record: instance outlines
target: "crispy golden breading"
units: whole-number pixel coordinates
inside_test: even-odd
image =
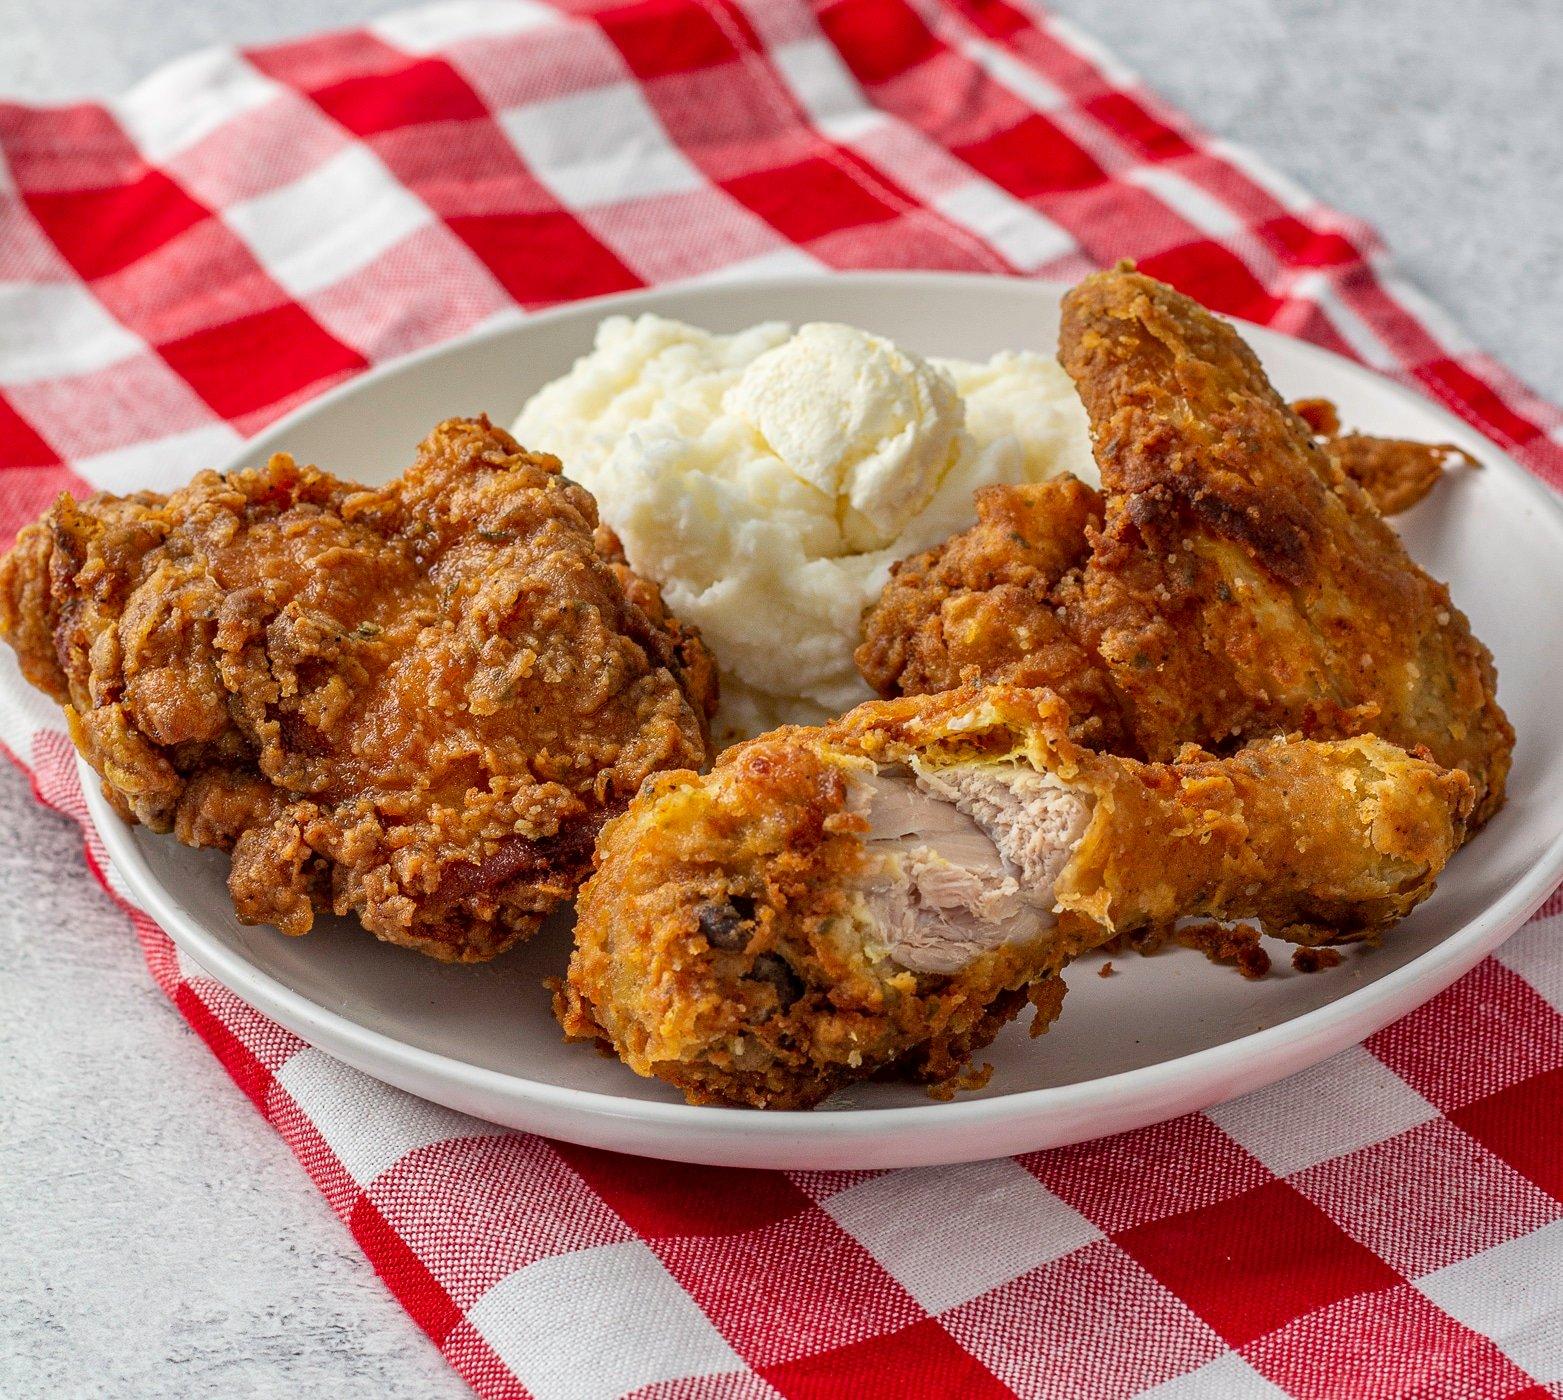
[[[654,589],[595,551],[596,503],[547,456],[529,454],[485,420],[450,420],[432,432],[403,478],[374,490],[345,483],[279,454],[264,469],[201,476],[174,494],[59,501],[0,564],[0,629],[18,652],[26,676],[65,704],[73,737],[120,813],[192,844],[233,850],[230,886],[240,918],[303,934],[321,909],[354,914],[377,936],[452,961],[484,960],[524,937],[585,878],[600,821],[627,802],[648,773],[704,761],[715,674],[699,639],[668,617]]]
[[[1406,512],[1425,498],[1453,464],[1475,467],[1480,463],[1456,446],[1375,437],[1361,434],[1344,434],[1321,443],[1321,449],[1332,464],[1365,490],[1382,516]]]
[[[1168,943],[1201,952],[1211,963],[1234,968],[1245,980],[1259,980],[1268,975],[1271,965],[1269,954],[1262,945],[1259,931],[1247,925],[1229,925],[1208,921],[1147,927],[1117,938],[1107,946],[1113,952],[1135,952],[1147,957],[1156,956]],[[1298,945],[1314,949],[1321,945]]]
[[[975,494],[977,524],[939,546],[899,562],[881,599],[865,621],[865,640],[855,654],[861,674],[883,696],[930,693],[976,677],[999,678],[1021,685],[1048,685],[1065,699],[1076,718],[1075,738],[1094,746],[1132,755],[1137,750],[1119,712],[1113,683],[1100,659],[1081,646],[1057,611],[1054,590],[1065,576],[1085,564],[1091,552],[1086,528],[1102,526],[1102,495],[1070,475],[1036,484],[984,487]],[[1453,460],[1478,465],[1458,447],[1341,433],[1334,406],[1326,400],[1303,400],[1293,405],[1333,464],[1363,487],[1383,516],[1403,512],[1425,497]]]
[[[1029,994],[1055,1015],[1060,988],[1051,988],[1072,956],[1131,931],[1187,915],[1257,919],[1267,930],[1305,944],[1336,942],[1383,931],[1425,897],[1461,836],[1473,789],[1464,774],[1448,772],[1370,736],[1324,743],[1272,738],[1222,758],[1153,766],[1084,749],[1069,737],[1069,712],[1047,691],[995,685],[869,704],[820,729],[787,728],[728,750],[706,776],[681,771],[651,779],[627,811],[603,828],[596,872],[582,891],[569,978],[556,989],[556,1009],[569,1036],[597,1040],[637,1071],[679,1086],[690,1101],[809,1108],[842,1084],[886,1072],[944,1081],[1020,1009]],[[973,921],[950,924],[945,948],[898,938],[886,911],[890,877],[921,869],[924,902],[949,883],[925,878],[934,861],[915,834],[896,836],[888,859],[864,785],[906,770],[918,777],[900,790],[937,820],[887,829],[925,832],[938,824],[936,810],[953,774],[1016,784],[1019,776],[1084,815],[1073,827],[1053,827],[1052,885],[1030,924],[1009,921],[981,931],[991,936],[960,943]],[[992,807],[972,807],[996,852],[1035,854],[1050,828],[1035,824],[1006,828]],[[991,890],[1011,891],[1026,872],[1004,855]],[[940,965],[934,955],[954,948],[959,956]]]
[[[1434,444],[1343,432],[1334,403],[1320,398],[1296,401],[1290,406],[1307,424],[1319,446],[1332,463],[1364,489],[1384,516],[1402,513],[1424,499],[1450,467],[1458,464],[1477,469],[1481,464],[1465,450],[1448,443]]]
[[[1048,515],[1056,498],[1039,487],[992,488],[975,529],[901,568],[867,618],[859,665],[880,693],[932,690],[971,677],[1007,679],[1017,673],[1067,693],[1081,720],[1100,718],[1108,747],[1165,760],[1187,741],[1221,752],[1257,736],[1297,731],[1311,738],[1373,733],[1470,773],[1480,790],[1473,828],[1501,806],[1514,734],[1496,699],[1493,661],[1443,587],[1419,570],[1361,488],[1315,441],[1310,427],[1278,398],[1252,353],[1231,327],[1157,281],[1122,269],[1089,277],[1065,299],[1060,356],[1085,400],[1104,486],[1104,522],[1086,527],[1089,552],[1082,564],[1050,574],[1042,566],[990,606],[967,595],[995,590],[975,561],[1009,552],[1064,558],[1052,523],[995,524]],[[1063,673],[1048,675],[1055,654]]]
[[[1021,487],[990,486],[975,493],[978,524],[939,547],[900,562],[882,596],[865,621],[865,639],[854,656],[862,675],[883,696],[932,693],[974,678],[1000,679],[1019,686],[1047,685],[1065,701],[1075,718],[1074,738],[1083,744],[1125,754],[1136,751],[1118,711],[1116,694],[1105,666],[1076,640],[1050,601],[1059,579],[1084,563],[1089,553],[1088,528],[1101,526],[1103,515],[1100,494],[1071,476]]]
[[[656,584],[630,569],[620,539],[609,527],[599,524],[594,533],[595,550],[609,565],[632,610],[638,609],[667,644],[658,643],[658,655],[668,667],[699,714],[701,729],[709,748],[709,725],[718,705],[719,681],[715,658],[702,640],[698,629],[683,623],[669,611]]]

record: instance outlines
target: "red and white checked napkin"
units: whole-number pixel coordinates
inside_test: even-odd
[[[62,489],[167,487],[224,458],[260,425],[374,362],[549,303],[681,278],[804,269],[934,267],[1070,278],[1126,255],[1207,303],[1349,354],[1437,399],[1553,484],[1563,483],[1563,417],[1474,350],[1389,273],[1375,237],[1169,112],[1132,77],[1062,21],[998,0],[455,0],[304,42],[193,55],[108,106],[0,107],[0,529],[6,539]],[[1216,1110],[1089,1145],[953,1169],[863,1174],[747,1173],[640,1161],[502,1131],[393,1091],[305,1046],[194,969],[119,891],[156,979],[297,1156],[411,1315],[483,1396],[896,1396],[1563,1395],[1563,906],[1558,903],[1464,980],[1412,1016],[1317,1070]],[[82,820],[92,869],[113,889],[54,709],[22,685],[7,654],[0,663],[0,737],[33,774],[41,800]]]

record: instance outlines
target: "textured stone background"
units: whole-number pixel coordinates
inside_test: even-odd
[[[465,1391],[395,1304],[289,1155],[152,985],[123,923],[84,870],[73,829],[33,805],[22,779],[0,765],[0,873],[0,1297],[0,1394],[443,1396]],[[1251,148],[1327,201],[1376,223],[1408,274],[1483,344],[1550,396],[1563,395],[1563,179],[1558,136],[1563,70],[1563,6],[1556,0],[1069,0],[1052,3],[1209,128]],[[189,49],[216,42],[255,42],[358,21],[396,6],[369,0],[0,0],[0,98],[46,101],[109,95]]]

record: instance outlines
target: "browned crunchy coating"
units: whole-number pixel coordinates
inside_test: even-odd
[[[1314,973],[1338,966],[1344,957],[1338,949],[1329,947],[1298,947],[1293,950],[1292,963],[1295,970],[1304,973]]]
[[[1245,925],[1229,926],[1209,920],[1195,923],[1151,928],[1124,936],[1113,946],[1137,952],[1144,956],[1153,956],[1169,943],[1199,951],[1212,963],[1233,968],[1247,980],[1259,980],[1267,975],[1271,966],[1270,957],[1261,944],[1259,931]],[[1311,949],[1316,945],[1302,945]]]
[[[1071,476],[1023,487],[990,486],[976,492],[977,524],[939,547],[900,562],[881,599],[865,620],[865,640],[855,654],[861,674],[883,696],[933,693],[975,678],[999,679],[1020,686],[1046,685],[1065,701],[1075,719],[1074,738],[1085,744],[1115,752],[1135,752],[1119,711],[1115,692],[1105,666],[1077,640],[1050,600],[1060,579],[1086,562],[1089,555],[1088,529],[1102,525],[1100,494]]]
[[[703,762],[714,674],[699,640],[667,616],[653,590],[595,552],[596,503],[547,456],[530,454],[485,420],[450,420],[433,431],[405,476],[383,488],[359,488],[279,454],[263,469],[200,476],[174,494],[59,501],[0,564],[0,627],[29,679],[65,704],[72,734],[119,812],[189,844],[233,850],[230,886],[240,918],[303,934],[321,909],[354,914],[377,936],[452,961],[484,960],[525,936],[585,878],[598,825],[653,771]]]
[[[609,527],[599,524],[594,533],[594,544],[599,556],[607,561],[632,611],[638,609],[666,643],[659,642],[658,654],[678,680],[680,686],[698,713],[702,732],[709,748],[709,725],[718,705],[719,683],[716,661],[696,628],[683,623],[667,608],[657,584],[637,573],[628,564],[620,539]]]
[[[1311,738],[1373,733],[1470,773],[1480,790],[1473,828],[1501,806],[1514,734],[1497,701],[1493,663],[1444,587],[1419,570],[1358,484],[1318,445],[1308,424],[1283,403],[1234,329],[1157,281],[1122,269],[1089,277],[1065,299],[1060,358],[1082,392],[1104,485],[1103,523],[1085,526],[1089,552],[1082,564],[1049,569],[1069,555],[1051,518],[1068,486],[991,488],[975,529],[902,566],[867,619],[859,666],[880,693],[928,691],[976,676],[1049,684],[1069,696],[1080,726],[1099,720],[1103,743],[1117,751],[1165,760],[1190,740],[1220,752],[1258,736],[1297,731]],[[1038,562],[1015,587],[1002,588],[1005,555]]]
[[[1481,466],[1468,452],[1449,443],[1434,444],[1342,432],[1336,407],[1326,399],[1311,399],[1295,402],[1292,407],[1312,431],[1321,450],[1332,463],[1365,490],[1383,516],[1403,513],[1425,498],[1451,465]]]
[[[649,781],[627,811],[602,830],[596,873],[582,891],[569,978],[557,988],[556,1009],[569,1036],[600,1041],[640,1073],[676,1084],[691,1101],[808,1108],[846,1082],[888,1072],[946,1081],[1031,998],[1047,1022],[1058,1010],[1057,974],[1076,955],[1123,933],[1191,915],[1256,919],[1269,931],[1307,944],[1359,937],[1388,927],[1424,897],[1459,840],[1472,799],[1469,780],[1368,736],[1326,743],[1284,738],[1260,742],[1224,760],[1191,755],[1181,764],[1144,764],[1087,750],[1070,739],[1067,709],[1051,693],[996,684],[862,706],[823,729],[788,728],[727,750],[710,774],[668,773]],[[855,776],[914,761],[930,769],[974,763],[1025,764],[1088,798],[1090,818],[1054,885],[1054,917],[1032,938],[983,950],[954,973],[912,972],[887,951],[863,897],[867,825],[848,797]]]
[[[927,1091],[929,1097],[940,1102],[951,1102],[960,1092],[976,1092],[986,1088],[991,1081],[995,1068],[991,1063],[985,1062],[979,1065],[968,1064],[946,1079],[929,1084]]]

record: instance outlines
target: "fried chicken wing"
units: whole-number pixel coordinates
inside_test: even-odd
[[[303,934],[321,910],[355,914],[376,936],[448,960],[481,961],[524,937],[585,878],[598,826],[654,771],[703,763],[715,673],[697,637],[669,617],[650,586],[595,549],[596,503],[547,456],[529,454],[485,420],[450,420],[433,431],[405,476],[380,489],[354,486],[279,454],[262,469],[203,475],[173,494],[59,500],[0,564],[0,627],[30,680],[64,704],[72,735],[119,813],[190,844],[232,850],[230,887],[240,919]]]
[[[1473,827],[1502,804],[1514,733],[1496,700],[1493,661],[1443,587],[1417,568],[1362,488],[1271,387],[1254,355],[1231,327],[1155,280],[1121,269],[1089,277],[1065,299],[1060,355],[1086,403],[1104,490],[1102,523],[1086,525],[1088,552],[1079,566],[1036,569],[994,608],[970,599],[996,588],[973,562],[988,554],[1064,559],[1051,522],[1010,530],[1001,522],[1054,513],[1039,487],[996,488],[975,530],[902,567],[866,620],[859,665],[880,693],[934,689],[976,674],[1006,679],[1017,673],[1067,692],[1080,715],[1101,718],[1108,747],[1161,760],[1189,741],[1220,752],[1261,735],[1299,731],[1310,738],[1373,733],[1470,773],[1480,791]],[[919,665],[905,665],[894,638],[936,638],[904,649]],[[981,618],[982,626],[960,633],[960,617]]]
[[[864,705],[823,729],[787,728],[728,750],[707,777],[684,771],[657,776],[601,834],[597,870],[580,895],[575,952],[555,1006],[569,1036],[600,1041],[640,1074],[667,1079],[692,1101],[807,1108],[847,1082],[888,1071],[944,1081],[1032,997],[1055,1013],[1062,988],[1053,981],[1072,957],[1113,937],[1189,915],[1256,919],[1269,931],[1306,944],[1344,941],[1385,929],[1423,899],[1458,842],[1473,798],[1470,780],[1369,736],[1331,742],[1267,739],[1226,758],[1149,765],[1092,751],[1071,740],[1066,706],[1049,692],[996,684]]]
[[[1290,405],[1311,430],[1320,448],[1332,464],[1365,490],[1382,516],[1400,514],[1423,500],[1451,466],[1480,467],[1480,463],[1463,449],[1448,443],[1436,444],[1342,432],[1336,407],[1326,399],[1306,399]]]

